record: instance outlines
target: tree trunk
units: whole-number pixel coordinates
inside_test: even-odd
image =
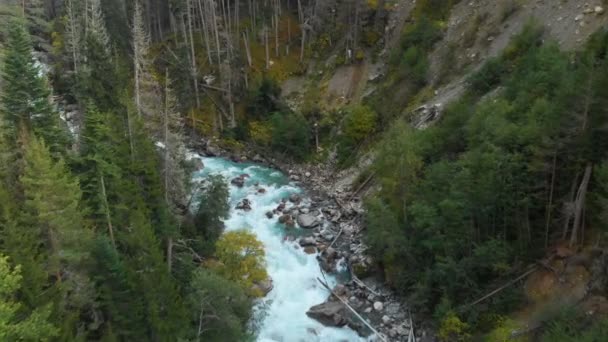
[[[192,15],[191,10],[192,12],[191,0],[187,0],[186,4],[188,27],[190,44],[191,52],[191,70],[194,86],[195,92],[195,96],[196,104],[197,108],[200,108],[200,102],[198,85],[197,74],[196,61],[196,57],[194,45],[194,41],[192,29]]]
[[[574,219],[570,242],[570,247],[572,247],[578,243],[578,233],[581,223],[583,219],[583,211],[585,204],[586,195],[589,181],[592,173],[592,164],[587,164],[584,175],[578,191],[575,206]]]
[[[549,231],[552,212],[553,200],[554,189],[555,181],[556,171],[557,151],[555,151],[553,155],[552,171],[551,176],[550,190],[548,204],[546,210],[545,236],[545,248],[549,247],[548,246],[549,238]]]
[[[115,251],[117,251],[117,248],[114,236],[113,227],[112,223],[110,210],[107,198],[105,183],[103,173],[101,173],[100,177],[100,181],[105,214],[108,228],[108,234],[109,232],[110,239]]]
[[[250,67],[252,67],[252,58],[251,54],[247,37],[246,32],[243,32],[242,34],[245,48],[248,65]]]

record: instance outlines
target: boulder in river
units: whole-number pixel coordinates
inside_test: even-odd
[[[295,224],[292,216],[288,214],[285,214],[279,217],[279,223],[284,224],[289,227],[293,227]]]
[[[241,188],[243,187],[245,183],[245,179],[241,177],[237,177],[231,180],[231,184],[239,188]]]
[[[269,212],[265,212],[267,213],[265,214],[268,219],[272,219],[274,217],[274,213],[271,211],[267,211]]]
[[[299,214],[297,218],[297,222],[300,227],[306,229],[310,229],[314,228],[320,224],[320,223],[316,217],[312,215],[308,214]]]
[[[308,246],[304,247],[304,253],[311,255],[309,254],[313,254],[317,253],[317,251],[316,247],[312,246]]]
[[[236,209],[239,210],[249,211],[252,209],[251,205],[251,201],[248,199],[246,198],[237,204]]]
[[[314,246],[316,245],[316,241],[314,237],[303,237],[305,238],[301,238],[299,242],[300,246],[304,247],[307,246]]]
[[[296,194],[291,194],[289,197],[289,201],[292,203],[296,204],[300,203],[301,199],[300,195]]]
[[[338,327],[342,327],[348,323],[347,314],[347,309],[344,304],[338,301],[331,301],[313,306],[306,312],[307,316],[318,321],[326,326]]]

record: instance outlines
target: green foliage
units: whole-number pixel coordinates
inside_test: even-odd
[[[7,341],[47,341],[58,335],[58,329],[48,322],[51,311],[49,307],[40,308],[35,310],[28,316],[23,318],[20,312],[22,305],[15,299],[22,284],[21,267],[17,266],[13,268],[9,265],[8,258],[0,254],[0,339]]]
[[[603,32],[594,37],[585,51],[573,55],[562,52],[551,42],[539,45],[540,31],[529,25],[510,45],[505,54],[492,61],[470,80],[475,92],[446,107],[439,122],[423,131],[415,131],[397,121],[379,144],[373,168],[381,188],[378,198],[366,201],[367,240],[372,254],[383,266],[388,281],[398,290],[410,296],[410,303],[421,310],[429,309],[442,317],[449,308],[460,308],[461,319],[472,326],[481,323],[483,316],[503,313],[520,303],[521,295],[516,288],[497,294],[485,307],[465,310],[462,306],[504,281],[508,274],[519,271],[517,264],[537,259],[554,235],[560,235],[564,228],[558,209],[566,205],[571,189],[579,186],[581,172],[589,165],[595,166],[588,204],[595,209],[586,213],[586,220],[600,227],[605,223],[606,180],[604,166],[608,141],[605,134],[607,120],[606,109],[608,70],[605,52],[608,36]],[[491,96],[480,99],[481,95],[499,85],[503,88]],[[552,190],[553,194],[550,207],[548,195]]]
[[[392,53],[389,60],[392,66],[396,67],[398,66],[403,77],[412,72],[408,69],[425,69],[416,71],[421,75],[423,70],[425,74],[420,76],[426,76],[427,55],[429,51],[433,46],[442,36],[442,32],[436,23],[432,22],[428,17],[424,16],[411,25],[407,26],[401,37],[400,44],[400,49],[395,49]]]
[[[189,293],[187,301],[190,307],[192,325],[201,328],[201,333],[196,339],[207,341],[243,341],[247,340],[248,335],[244,328],[249,320],[252,306],[251,300],[240,286],[212,272],[199,268],[194,273],[190,284]]]
[[[357,105],[348,108],[343,122],[342,130],[342,134],[340,135],[338,147],[338,154],[340,162],[343,163],[353,156],[352,155],[358,146],[375,131],[377,122],[377,114],[370,107],[362,105]]]
[[[477,95],[482,95],[500,85],[506,75],[511,72],[520,68],[522,64],[526,68],[529,61],[524,57],[541,45],[541,40],[543,33],[542,27],[532,21],[526,24],[520,33],[513,38],[501,56],[488,59],[483,66],[479,70],[469,77],[468,81],[470,89]],[[548,61],[543,66],[555,67]]]
[[[603,341],[608,334],[608,320],[604,317],[594,322],[588,318],[582,313],[578,312],[573,309],[567,310],[567,309],[549,322],[547,329],[543,332],[540,340],[543,342],[596,342]]]
[[[202,239],[197,249],[204,255],[210,255],[213,253],[215,244],[218,239],[224,230],[224,225],[223,220],[227,219],[230,208],[228,200],[229,192],[226,180],[220,176],[210,176],[206,183],[200,198],[200,202],[194,223],[196,231],[191,233],[183,232],[193,238],[202,235]]]
[[[263,77],[259,85],[255,87],[253,91],[249,95],[248,106],[247,111],[250,116],[255,119],[265,119],[278,110],[277,102],[281,92],[279,84],[274,79],[267,77]]]
[[[506,71],[504,61],[498,58],[489,58],[480,69],[469,77],[468,82],[472,91],[478,94],[485,94],[500,84],[502,78]]]
[[[438,336],[441,342],[465,342],[471,340],[471,336],[469,332],[469,327],[467,323],[462,322],[458,316],[454,312],[450,312],[442,321],[439,329]]]
[[[68,136],[61,126],[59,115],[53,109],[49,101],[50,92],[47,82],[35,62],[32,55],[32,46],[29,35],[22,24],[17,21],[12,21],[9,26],[8,42],[6,48],[6,54],[2,71],[2,77],[4,84],[3,91],[1,95],[2,114],[8,125],[12,143],[15,147],[19,129],[33,130],[44,140],[54,153],[64,152],[68,145]]]
[[[416,2],[416,6],[414,12],[415,17],[419,17],[423,16],[431,18],[437,20],[447,20],[452,6],[459,2],[461,0],[420,0]]]
[[[521,325],[514,321],[507,318],[501,317],[495,322],[496,326],[485,338],[485,341],[490,342],[507,342],[511,341],[518,342],[524,342],[527,340],[523,337],[517,338],[512,336],[512,332],[522,329]]]
[[[228,232],[221,236],[216,245],[216,256],[220,263],[215,270],[225,278],[235,282],[240,285],[249,294],[253,296],[260,296],[263,294],[253,287],[254,284],[265,280],[268,278],[265,268],[265,263],[264,259],[265,253],[262,243],[258,241],[254,235],[246,231],[235,231]]]
[[[282,113],[278,112],[273,114],[271,118],[272,132],[271,146],[274,151],[288,155],[297,160],[301,160],[305,158],[310,151],[310,136],[311,132],[310,125],[302,115],[297,113]]]

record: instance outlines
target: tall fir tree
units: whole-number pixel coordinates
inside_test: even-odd
[[[62,125],[59,115],[54,109],[50,102],[51,93],[45,77],[33,57],[30,37],[22,23],[16,20],[10,23],[8,39],[2,72],[4,90],[1,97],[2,107],[2,113],[8,125],[8,132],[11,138],[9,141],[15,146],[20,127],[31,129],[45,141],[53,153],[64,153],[69,145],[69,137],[67,131]]]

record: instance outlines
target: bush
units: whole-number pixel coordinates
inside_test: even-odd
[[[272,129],[269,123],[259,121],[249,122],[249,135],[254,142],[259,145],[264,146],[269,146],[271,142],[272,138]]]
[[[438,334],[439,340],[443,342],[463,342],[468,341],[472,338],[469,332],[469,325],[461,321],[459,317],[453,312],[451,312],[442,320]]]
[[[377,115],[370,107],[362,105],[357,105],[348,109],[347,113],[345,117],[341,135],[339,140],[338,151],[339,162],[342,164],[347,161],[359,144],[366,138],[375,131],[377,122]]]
[[[490,58],[478,71],[469,77],[468,82],[470,88],[475,94],[480,95],[485,94],[500,84],[505,71],[504,62],[501,58]]]
[[[248,336],[245,328],[251,316],[251,301],[240,287],[234,283],[210,271],[198,268],[193,274],[188,293],[188,303],[190,307],[192,326],[197,327],[202,323],[204,327],[202,334],[195,340],[214,341],[246,341]]]
[[[298,160],[304,159],[310,151],[310,126],[303,116],[299,114],[289,113],[291,114],[275,113],[271,116],[272,133],[271,146],[275,151],[289,155]]]
[[[255,119],[265,119],[272,113],[279,109],[276,102],[280,95],[281,91],[279,84],[275,80],[265,76],[262,79],[258,87],[249,94],[249,105],[247,109],[249,114]]]
[[[220,264],[216,266],[218,274],[241,285],[246,292],[253,296],[261,296],[260,290],[253,287],[254,284],[265,280],[269,277],[266,272],[264,259],[265,253],[262,243],[251,233],[246,231],[234,231],[223,234],[217,242],[216,247],[216,256]]]

